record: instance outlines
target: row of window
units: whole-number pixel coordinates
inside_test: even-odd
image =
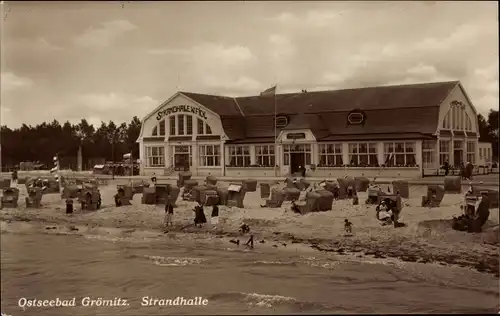
[[[343,162],[343,155],[342,144],[319,144],[319,166],[340,166],[346,164],[369,166],[382,165],[390,166],[407,165],[416,165],[415,142],[386,142],[384,145],[384,161],[378,161],[377,143],[349,143],[348,162]],[[284,158],[283,165],[290,165],[292,154],[295,157],[299,156],[302,164],[310,165],[312,161],[312,148],[311,144],[302,144],[292,145],[288,144],[283,146]],[[251,165],[251,154],[249,145],[236,145],[227,147],[229,160],[227,165],[235,167],[246,167]],[[220,166],[220,145],[199,145],[199,162],[200,166]],[[272,167],[276,165],[275,154],[275,149],[274,145],[257,145],[255,148],[255,164],[261,166]],[[165,155],[164,146],[159,147],[146,147],[145,155],[147,166],[153,167],[165,165]],[[189,154],[190,161],[192,160],[190,146],[174,146],[174,154]],[[424,144],[424,153],[428,153],[429,159],[433,159],[432,153],[431,144]]]
[[[453,155],[454,166],[458,166],[462,163],[471,162],[469,163],[476,164],[476,141],[469,141],[465,142],[460,140],[454,140],[453,143],[449,140],[439,140],[439,165],[442,166],[446,162],[450,163],[450,154],[454,154]],[[426,166],[426,162],[429,159],[433,159],[435,150],[435,144],[433,141],[431,145],[425,146],[433,148],[427,148],[423,147],[423,163],[424,169]],[[426,156],[425,152],[432,153]],[[465,157],[466,161],[464,161],[464,150],[465,152]],[[434,161],[432,161],[432,165],[435,166]],[[426,143],[424,140],[424,144]],[[427,143],[431,144],[431,142]]]
[[[168,118],[169,134],[173,136],[177,135],[182,136],[186,136],[193,135],[193,115],[177,114],[179,115],[173,115]],[[197,135],[211,135],[212,131],[209,125],[200,118],[196,118],[197,120]],[[167,119],[163,119],[154,127],[152,132],[152,136],[165,136],[167,127]]]
[[[486,160],[488,163],[491,158],[491,148],[479,148],[479,158],[482,159]]]
[[[443,121],[442,126],[443,129],[458,130],[468,131],[472,131],[472,122],[470,118],[466,112],[465,107],[460,105],[452,105],[445,118]]]

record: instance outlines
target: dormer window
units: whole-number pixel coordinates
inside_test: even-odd
[[[354,111],[350,113],[349,112],[347,119],[349,124],[354,125],[364,124],[365,117],[364,113],[359,111]]]
[[[287,126],[288,124],[288,118],[285,116],[277,116],[275,120],[276,128],[283,128]]]

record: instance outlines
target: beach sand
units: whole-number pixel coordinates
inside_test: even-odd
[[[440,207],[431,209],[420,206],[421,196],[425,194],[426,187],[410,187],[410,199],[403,199],[404,207],[400,219],[408,226],[399,228],[381,225],[375,217],[375,205],[364,205],[367,193],[359,193],[360,205],[352,205],[351,200],[334,201],[333,210],[326,212],[311,213],[304,215],[296,214],[289,210],[290,204],[285,202],[281,208],[273,209],[259,207],[263,203],[259,191],[247,193],[244,201],[245,209],[220,207],[219,216],[219,225],[213,227],[209,224],[202,228],[196,228],[192,225],[194,216],[192,209],[196,203],[178,200],[174,218],[174,226],[170,228],[168,233],[184,240],[202,240],[209,243],[222,240],[229,244],[229,239],[239,239],[243,243],[247,241],[248,236],[241,236],[238,230],[242,223],[249,225],[255,238],[255,247],[299,249],[309,248],[360,257],[383,258],[391,257],[413,262],[449,264],[472,268],[499,276],[499,209],[492,209],[483,233],[473,234],[451,230],[451,217],[461,213],[460,204],[463,198],[461,194],[446,194]],[[48,194],[43,196],[41,209],[26,209],[24,203],[26,188],[20,185],[19,207],[15,209],[4,208],[0,213],[3,231],[10,222],[34,222],[66,229],[73,230],[92,229],[107,229],[108,234],[118,228],[121,234],[132,233],[157,234],[163,230],[164,206],[144,205],[140,202],[141,194],[135,194],[132,205],[116,208],[113,199],[118,181],[111,181],[108,185],[100,187],[103,203],[100,210],[91,212],[81,212],[77,203],[76,212],[71,215],[66,215],[64,202],[59,194]],[[344,221],[347,217],[353,224],[353,236],[344,236]],[[205,213],[210,224],[211,207],[205,207]],[[228,183],[218,183],[218,186],[227,187]]]

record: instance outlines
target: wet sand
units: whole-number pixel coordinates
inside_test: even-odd
[[[471,234],[452,230],[450,221],[453,215],[460,215],[461,194],[447,194],[441,203],[441,207],[432,209],[420,207],[420,197],[425,194],[425,186],[410,188],[412,198],[403,200],[402,222],[407,223],[406,227],[381,226],[375,217],[374,205],[363,205],[367,193],[359,193],[360,205],[353,205],[350,200],[334,201],[333,211],[298,215],[289,210],[289,202],[278,209],[260,208],[263,203],[258,191],[245,194],[245,209],[220,207],[220,224],[214,227],[208,224],[202,228],[192,227],[194,202],[178,201],[174,217],[175,226],[169,229],[169,234],[192,236],[183,240],[192,239],[210,241],[222,239],[230,245],[229,239],[239,238],[244,243],[248,237],[239,235],[238,228],[243,222],[251,226],[251,232],[255,237],[255,247],[289,248],[293,245],[343,255],[352,255],[360,257],[383,258],[388,257],[410,262],[451,264],[475,269],[481,272],[486,272],[498,277],[499,273],[499,213],[498,209],[492,209],[489,222],[485,226],[485,232],[478,234]],[[26,209],[23,202],[26,191],[21,185],[20,206],[16,209],[4,209],[0,211],[0,220],[6,222],[33,222],[67,228],[72,225],[79,229],[118,228],[122,231],[151,231],[155,233],[163,230],[164,209],[160,206],[140,204],[140,193],[134,196],[133,205],[116,208],[113,203],[113,196],[116,191],[116,182],[100,188],[103,199],[102,209],[94,212],[78,212],[69,216],[64,213],[64,204],[59,194],[47,194],[42,198],[42,209]],[[343,226],[345,217],[353,223],[353,235],[349,237],[345,236]],[[205,213],[209,215],[212,208],[206,208]]]

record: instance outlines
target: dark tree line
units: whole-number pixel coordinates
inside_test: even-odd
[[[112,121],[104,122],[97,128],[90,124],[83,118],[80,123],[74,125],[69,122],[61,124],[56,120],[49,123],[45,122],[34,127],[23,124],[20,128],[11,129],[6,126],[0,126],[0,140],[2,156],[2,170],[10,169],[22,162],[28,161],[37,162],[51,169],[53,165],[52,159],[56,153],[59,157],[61,168],[77,169],[77,155],[80,143],[82,147],[82,162],[85,169],[90,169],[94,164],[106,161],[121,161],[124,154],[131,152],[136,160],[139,156],[139,148],[136,142],[141,128],[141,122],[136,116],[129,122],[118,125]]]
[[[479,141],[484,142],[488,142],[492,143],[492,151],[493,159],[497,162],[499,155],[499,114],[498,110],[492,110],[488,114],[487,118],[486,118],[480,114],[478,116],[478,125],[480,136]]]

